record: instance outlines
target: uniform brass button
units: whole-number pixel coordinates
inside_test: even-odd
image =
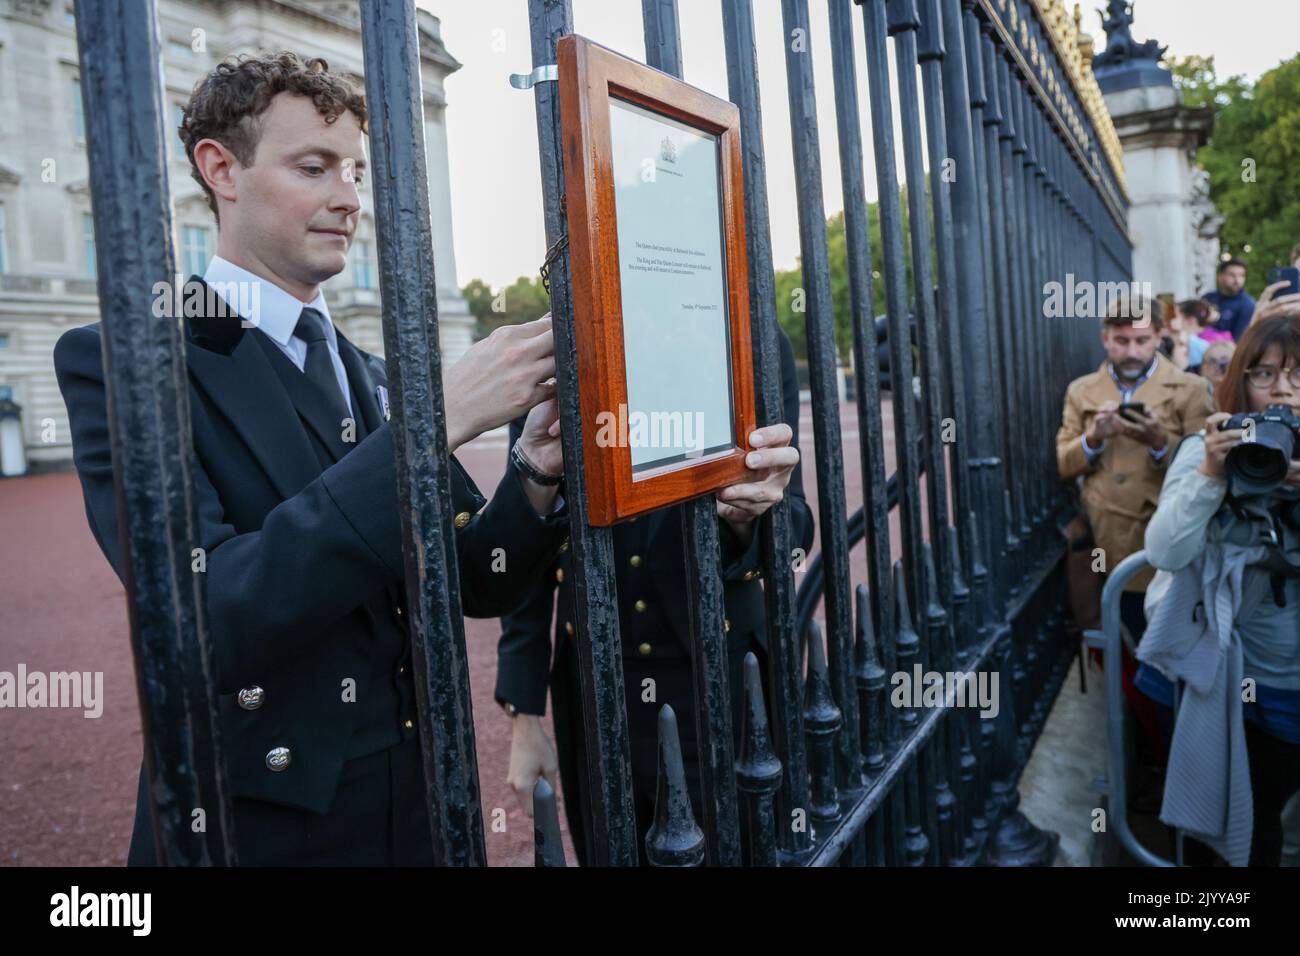
[[[456,515],[454,520],[455,526],[458,530],[462,529],[471,521],[471,514],[468,512],[461,512]]]
[[[401,675],[405,673],[406,669],[404,665],[400,665],[398,670],[398,674]]]
[[[632,555],[629,560],[631,567],[638,568],[642,566],[642,559],[640,555]]]
[[[241,708],[248,711],[258,710],[264,702],[265,696],[265,691],[259,686],[254,685],[248,688],[241,689],[238,693],[237,698],[238,703]]]
[[[403,608],[399,605],[394,605],[394,612],[396,616],[401,617],[403,614]]]
[[[267,753],[265,760],[266,765],[268,769],[274,772],[279,772],[284,770],[290,765],[291,759],[291,752],[289,748],[281,746],[274,748]]]
[[[407,718],[404,722],[404,727],[408,730],[413,728],[413,721]]]
[[[743,581],[748,582],[752,581],[761,575],[759,571],[755,569],[750,569],[743,574]]]
[[[724,632],[729,632],[731,628],[731,623],[728,619],[724,619]]]
[[[572,622],[565,622],[564,627],[567,634],[571,636],[574,634],[574,627]]]
[[[562,568],[556,568],[555,573],[555,577],[556,581],[562,583],[565,579],[564,572]]]
[[[562,543],[559,548],[559,553],[564,553],[568,551],[570,546],[570,539],[566,538]]]
[[[652,646],[648,643],[641,643],[638,648],[639,654],[644,657],[650,655],[652,651]]]
[[[644,600],[639,599],[634,602],[634,609],[638,612],[644,612],[648,606]]]

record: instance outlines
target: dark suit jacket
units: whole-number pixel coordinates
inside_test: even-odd
[[[206,551],[206,607],[216,663],[221,729],[231,795],[321,813],[329,810],[345,759],[356,755],[358,734],[382,734],[396,718],[367,708],[394,699],[398,662],[410,648],[404,610],[404,571],[393,440],[376,398],[376,386],[387,384],[384,361],[359,350],[339,333],[339,353],[346,368],[360,440],[346,447],[321,395],[262,332],[228,318],[187,318],[185,341],[193,454],[191,460],[200,547]],[[470,616],[496,616],[519,605],[557,551],[567,528],[567,514],[538,517],[514,472],[507,473],[489,504],[452,458],[461,603]],[[53,351],[57,378],[69,412],[74,452],[91,531],[121,579],[123,563],[114,492],[99,324],[69,330]],[[291,748],[291,764],[280,772],[268,769],[266,755],[279,745]],[[239,706],[238,692],[256,686],[264,690],[264,703],[254,710]],[[492,550],[503,545],[509,552],[508,570],[494,573]],[[357,681],[356,702],[343,701],[342,680]]]
[[[689,634],[685,600],[686,584],[680,506],[672,506],[615,527],[613,532],[622,647],[625,661],[651,661],[689,654]],[[550,636],[557,584],[561,595],[555,634],[557,660],[572,637],[575,608],[571,551],[563,551],[553,570],[536,585],[524,606],[502,618],[503,631],[498,648],[497,699],[525,713],[544,714],[552,647]],[[747,646],[751,639],[765,647],[766,633],[758,534],[743,547],[725,522],[720,521],[721,557],[728,642],[734,646]],[[815,527],[805,496],[801,462],[793,471],[786,493],[792,524],[792,546],[810,553]],[[792,445],[798,446],[800,405],[794,354],[783,331],[780,335],[784,421],[793,428]],[[689,715],[679,714],[679,721],[689,721]]]

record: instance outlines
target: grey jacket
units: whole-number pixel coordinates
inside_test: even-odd
[[[1268,591],[1268,573],[1246,567],[1265,558],[1265,548],[1212,542],[1186,566],[1174,575],[1168,590],[1160,602],[1138,648],[1137,657],[1171,678],[1184,681],[1167,769],[1161,821],[1184,830],[1211,846],[1233,866],[1245,866],[1249,860],[1253,819],[1251,783],[1245,737],[1242,698],[1243,665],[1241,639],[1234,622],[1249,615]]]

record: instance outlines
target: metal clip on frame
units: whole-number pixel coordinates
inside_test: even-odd
[[[536,67],[528,74],[511,74],[509,79],[513,88],[520,90],[527,90],[542,82],[558,82],[558,64],[546,64]],[[549,279],[550,273],[556,262],[568,247],[567,231],[549,248],[539,272],[544,291],[550,294]],[[564,198],[561,196],[561,212],[564,212]]]
[[[530,89],[538,83],[558,81],[558,66],[554,64],[547,64],[536,67],[528,74],[511,74],[509,79],[511,84],[515,89],[524,90]]]

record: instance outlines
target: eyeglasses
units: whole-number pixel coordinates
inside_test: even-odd
[[[1300,389],[1300,366],[1279,369],[1278,367],[1270,365],[1261,365],[1247,369],[1248,380],[1251,386],[1260,389],[1266,389],[1271,387],[1276,383],[1281,372],[1289,372],[1289,381],[1293,387]]]
[[[1231,359],[1224,359],[1222,360],[1211,360],[1210,365],[1216,368],[1221,373],[1225,373],[1231,364]]]

